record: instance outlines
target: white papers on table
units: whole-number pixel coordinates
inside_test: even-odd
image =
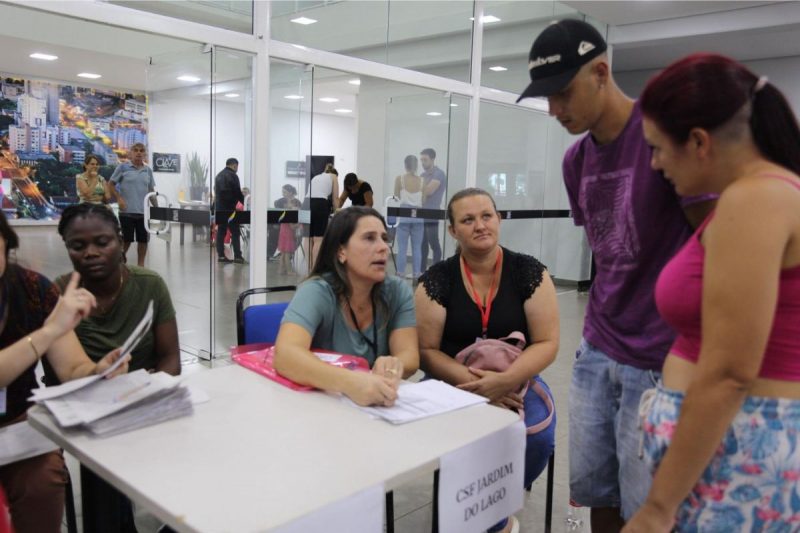
[[[110,436],[193,413],[193,395],[188,388],[180,386],[180,379],[163,372],[150,373],[142,369],[110,379],[103,379],[71,393],[40,401],[51,413],[61,427],[73,427],[80,426],[96,436]],[[207,396],[201,391],[194,393],[194,401],[198,403],[206,400]]]
[[[185,387],[179,386],[147,398],[124,410],[86,425],[86,427],[93,435],[102,437],[114,435],[180,417],[192,414],[193,409],[190,390]]]
[[[103,380],[69,394],[47,400],[43,402],[63,428],[90,423],[126,408],[146,398],[160,396],[163,392],[178,386],[180,379],[163,372],[150,374],[143,369],[111,379]]]
[[[457,388],[438,380],[428,380],[416,383],[402,382],[398,390],[398,397],[393,407],[367,407],[359,406],[347,398],[344,400],[375,417],[384,419],[394,424],[401,424],[487,402],[487,398]]]
[[[29,400],[38,402],[68,394],[83,388],[90,384],[95,382],[113,372],[120,366],[149,330],[152,324],[153,316],[153,302],[150,301],[146,313],[123,344],[121,348],[122,351],[119,358],[113,364],[100,374],[81,378],[56,386],[34,389]]]
[[[4,465],[28,458],[33,457],[58,449],[57,445],[32,428],[27,421],[24,421],[0,428],[0,465]]]

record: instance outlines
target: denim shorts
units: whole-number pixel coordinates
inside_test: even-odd
[[[792,532],[800,530],[800,485],[800,401],[795,400],[749,396],[745,401],[729,427],[720,445],[692,491],[680,506],[676,518],[676,530],[683,533],[741,532],[748,531]],[[645,461],[654,472],[672,439],[684,397],[683,393],[659,387],[648,406],[643,405],[643,448]]]
[[[657,371],[643,370],[616,362],[596,347],[582,340],[574,362],[569,401],[570,498],[580,505],[588,507],[619,507],[624,520],[628,520],[642,504],[648,493],[652,479],[651,472],[639,454],[640,435],[638,409],[642,392],[655,386],[661,376]]]

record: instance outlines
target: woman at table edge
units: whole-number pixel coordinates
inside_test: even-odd
[[[18,237],[8,223],[4,214],[0,213],[0,345],[0,386],[5,387],[6,405],[5,413],[0,418],[0,427],[26,420],[25,411],[29,405],[26,399],[36,384],[34,368],[42,357],[46,357],[61,380],[66,381],[103,372],[121,356],[119,349],[113,350],[95,364],[87,357],[73,331],[76,324],[91,311],[96,302],[92,294],[78,287],[79,275],[73,274],[64,294],[59,297],[56,288],[43,276],[9,262],[9,251],[19,246]],[[0,466],[0,484],[7,493],[13,525],[18,533],[59,530],[64,508],[64,489],[66,482],[63,456],[59,450]],[[128,366],[125,360],[112,376],[127,372]]]
[[[277,337],[274,365],[277,371],[289,379],[327,391],[343,393],[359,405],[392,405],[396,399],[400,379],[411,376],[419,367],[418,343],[411,287],[395,277],[386,275],[386,267],[389,257],[388,235],[384,219],[376,210],[366,207],[351,207],[340,211],[334,216],[323,239],[317,260],[309,277],[299,288],[286,311]],[[371,373],[355,372],[332,366],[320,361],[311,351],[312,347],[363,356],[370,363]]]

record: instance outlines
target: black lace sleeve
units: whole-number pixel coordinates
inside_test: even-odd
[[[524,254],[503,250],[511,268],[511,273],[515,288],[516,288],[524,301],[531,297],[542,282],[543,276],[546,266],[532,256]]]
[[[424,287],[428,297],[443,307],[447,308],[449,304],[449,300],[451,292],[451,284],[453,279],[457,279],[452,274],[454,265],[458,269],[458,254],[430,267],[420,278],[420,282]]]

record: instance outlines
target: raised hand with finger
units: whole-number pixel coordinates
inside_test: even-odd
[[[87,290],[79,287],[80,275],[74,271],[64,292],[59,299],[55,307],[45,321],[44,326],[52,331],[54,339],[74,329],[82,319],[88,316],[96,305],[95,297]]]

